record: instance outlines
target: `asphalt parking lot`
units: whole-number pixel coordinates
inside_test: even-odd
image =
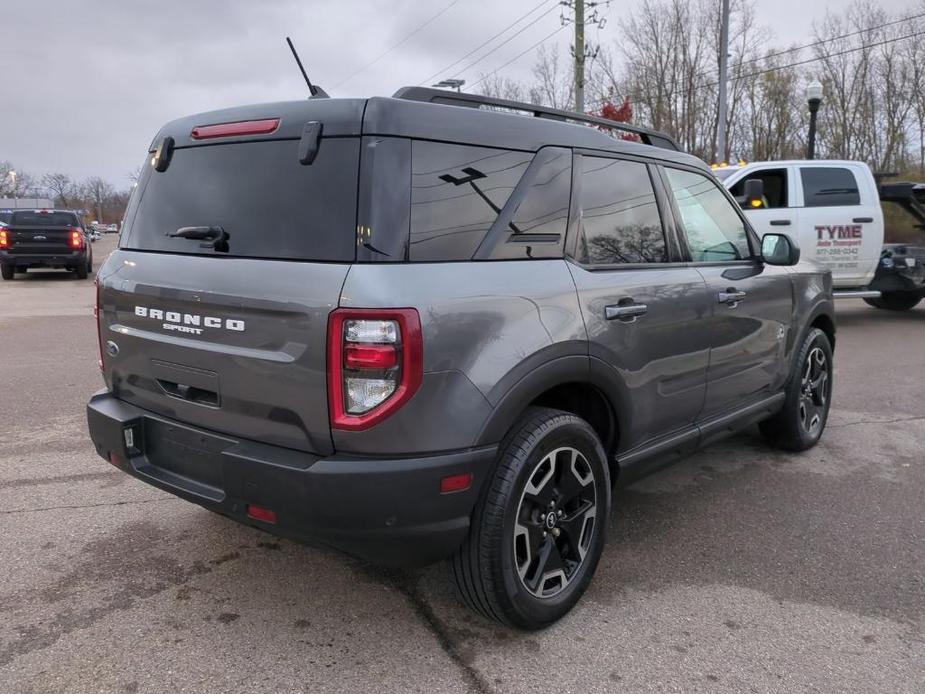
[[[743,434],[617,494],[603,559],[589,593],[565,620],[542,633],[521,634],[481,620],[456,604],[440,565],[420,571],[384,571],[327,551],[308,548],[245,528],[131,479],[97,458],[86,435],[84,403],[100,385],[91,280],[78,281],[59,273],[31,273],[0,288],[0,692],[691,692],[924,692],[925,684],[925,307],[895,315],[852,301],[839,305],[834,410],[820,447],[799,456],[783,455],[766,447],[756,433]],[[94,245],[97,265],[115,244],[115,236],[105,236]]]

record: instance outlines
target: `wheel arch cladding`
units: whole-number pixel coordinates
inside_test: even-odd
[[[540,406],[569,412],[587,421],[599,437],[607,455],[612,480],[616,478],[617,472],[614,457],[621,429],[618,400],[613,397],[613,387],[607,388],[608,384],[593,382],[588,357],[575,355],[555,359],[533,370],[510,387],[504,395],[500,397],[491,415],[483,426],[477,445],[485,445],[499,442],[530,406]]]

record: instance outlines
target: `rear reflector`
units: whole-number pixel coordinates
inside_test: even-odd
[[[464,491],[470,488],[473,478],[472,473],[463,473],[444,477],[440,481],[440,493],[443,494]]]
[[[227,123],[199,126],[194,127],[191,132],[191,137],[196,140],[234,136],[268,134],[273,132],[278,128],[280,120],[277,118]]]
[[[123,458],[114,453],[110,453],[109,458],[109,462],[113,465],[120,468],[125,466],[126,462]]]
[[[277,516],[275,511],[250,504],[246,504],[246,515],[253,519],[272,524],[277,523]]]

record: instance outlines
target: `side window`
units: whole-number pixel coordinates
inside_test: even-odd
[[[770,209],[788,207],[787,169],[771,169],[753,172],[732,186],[730,192],[740,205],[744,202],[744,189],[745,181],[751,179],[763,180],[764,198],[762,207]]]
[[[515,198],[508,201],[507,205],[514,208],[509,216],[506,209],[502,214],[507,226],[503,229],[503,240],[492,248],[490,256],[491,260],[562,258],[568,218],[572,178],[572,150],[567,148],[547,147],[539,151],[518,185],[527,187],[522,196],[515,192]],[[498,233],[497,224],[493,232]]]
[[[848,206],[860,204],[860,196],[858,186],[853,172],[845,168],[823,167],[801,167],[801,174],[804,197],[804,207]]]
[[[678,209],[693,262],[733,261],[747,258],[751,255],[745,226],[737,211],[712,179],[702,174],[666,167],[670,188]]]
[[[645,164],[608,158],[581,156],[581,224],[578,253],[580,261],[592,264],[654,263],[668,262],[667,246],[651,180]]]
[[[410,246],[409,256],[412,261],[469,260],[504,206],[533,157],[531,153],[458,145],[413,141],[412,147]]]

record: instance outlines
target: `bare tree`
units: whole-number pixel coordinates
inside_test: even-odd
[[[529,97],[532,103],[563,109],[571,109],[574,102],[574,85],[571,67],[569,61],[561,61],[557,46],[549,49],[545,45],[541,45],[537,52],[537,58],[532,70],[535,80],[529,89]]]
[[[107,210],[107,204],[115,192],[114,187],[107,181],[99,177],[92,177],[84,181],[81,187],[82,194],[86,202],[88,207],[92,208],[95,212],[97,220],[102,221]]]
[[[78,194],[78,187],[68,174],[60,173],[50,173],[42,176],[41,181],[42,186],[48,190],[51,194],[55,204],[65,208],[70,208],[77,202]]]

